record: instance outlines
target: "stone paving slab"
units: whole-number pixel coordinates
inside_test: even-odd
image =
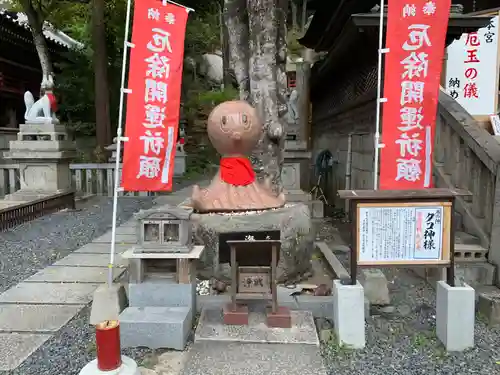
[[[119,228],[129,227],[136,228],[137,226],[138,221],[134,218],[132,218],[120,225]]]
[[[11,288],[0,295],[0,303],[35,304],[87,304],[92,301],[93,293],[99,285],[97,284],[79,284],[69,283],[65,284],[57,283],[29,283],[23,282]]]
[[[136,244],[137,242],[137,238],[136,234],[130,235],[132,234],[116,234],[116,236],[115,240],[116,244]],[[111,243],[112,236],[111,235],[111,230],[103,235],[97,238],[92,241],[94,243]]]
[[[180,375],[282,375],[328,375],[317,346],[297,344],[264,344],[234,343],[202,342],[194,344],[190,351],[186,364]]]
[[[0,333],[0,371],[6,371],[13,370],[17,367],[46,341],[51,338],[51,335],[43,334],[34,334]]]
[[[73,253],[60,260],[53,264],[52,266],[67,266],[90,267],[108,267],[109,262],[110,258],[109,254],[87,254]],[[119,267],[123,267],[128,263],[127,260],[122,258],[121,256],[117,255],[114,260],[114,265]]]
[[[255,343],[305,344],[319,346],[319,341],[312,313],[308,311],[291,311],[292,323],[292,328],[271,328],[266,325],[266,318],[264,313],[259,311],[250,311],[248,326],[231,326],[223,324],[222,309],[218,309],[204,308],[200,317],[198,326],[195,333],[195,342],[208,341],[218,341]]]
[[[16,332],[47,333],[56,332],[72,319],[85,305],[27,305],[8,304],[4,305],[0,305],[0,331],[5,332]]]
[[[55,266],[49,266],[25,280],[24,282],[62,283],[103,283],[107,281],[108,270],[101,267],[77,267]],[[124,268],[113,268],[113,279],[117,278],[127,270]]]
[[[89,243],[78,249],[73,252],[74,253],[98,254],[110,254],[110,243]],[[115,244],[115,250],[117,254],[123,253],[125,251],[131,248],[134,245],[128,244]]]
[[[137,221],[134,220],[134,225],[124,226],[123,225],[116,228],[116,234],[119,235],[132,235],[136,236],[137,235],[137,231],[136,224],[137,226]]]

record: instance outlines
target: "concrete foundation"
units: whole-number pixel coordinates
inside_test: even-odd
[[[475,293],[474,289],[467,285],[456,287],[451,287],[444,281],[438,281],[436,293],[436,330],[438,338],[444,345],[447,351],[462,351],[474,346],[475,301]]]
[[[128,307],[120,316],[120,335],[122,348],[135,347],[145,347],[153,349],[163,348],[168,349],[183,350],[185,346],[191,329],[192,315],[192,309],[189,307]]]
[[[355,285],[343,285],[339,280],[335,280],[333,287],[333,312],[334,328],[339,345],[349,347],[355,349],[361,349],[365,347],[365,300],[363,287],[359,282]]]

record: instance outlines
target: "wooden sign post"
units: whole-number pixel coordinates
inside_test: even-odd
[[[447,284],[454,287],[454,226],[453,213],[455,196],[471,195],[467,192],[447,189],[425,189],[421,190],[343,190],[338,192],[339,197],[350,201],[352,225],[351,242],[350,285],[356,285],[356,276],[358,267],[408,266],[447,267]]]

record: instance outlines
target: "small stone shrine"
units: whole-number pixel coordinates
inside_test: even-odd
[[[65,126],[61,124],[55,115],[57,105],[52,90],[54,84],[50,76],[42,80],[42,90],[44,94],[37,102],[29,91],[25,93],[25,100],[26,108],[25,119],[26,123],[20,125],[17,140],[10,142],[10,150],[4,153],[5,158],[19,164],[20,168],[20,190],[5,197],[6,200],[19,201],[29,201],[72,190],[72,181],[69,163],[76,155],[74,144],[69,138]]]
[[[129,307],[120,314],[121,337],[122,347],[148,347],[153,349],[164,348],[183,350],[192,325],[193,316],[196,312],[196,272],[194,263],[202,254],[204,247],[192,245],[191,238],[190,210],[166,206],[154,209],[141,211],[135,215],[138,220],[138,245],[126,251],[121,256],[129,260]]]

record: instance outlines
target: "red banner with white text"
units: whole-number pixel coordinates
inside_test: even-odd
[[[384,95],[382,125],[380,167],[380,189],[393,190],[424,189],[432,187],[432,156],[439,89],[451,0],[430,1],[426,0],[390,0],[388,5],[386,46],[389,50],[385,56]]]
[[[141,0],[135,2],[132,33],[132,42],[129,71],[125,136],[129,139],[124,145],[122,185],[125,191],[171,191],[179,120],[185,33],[188,12],[186,8],[158,0]]]

